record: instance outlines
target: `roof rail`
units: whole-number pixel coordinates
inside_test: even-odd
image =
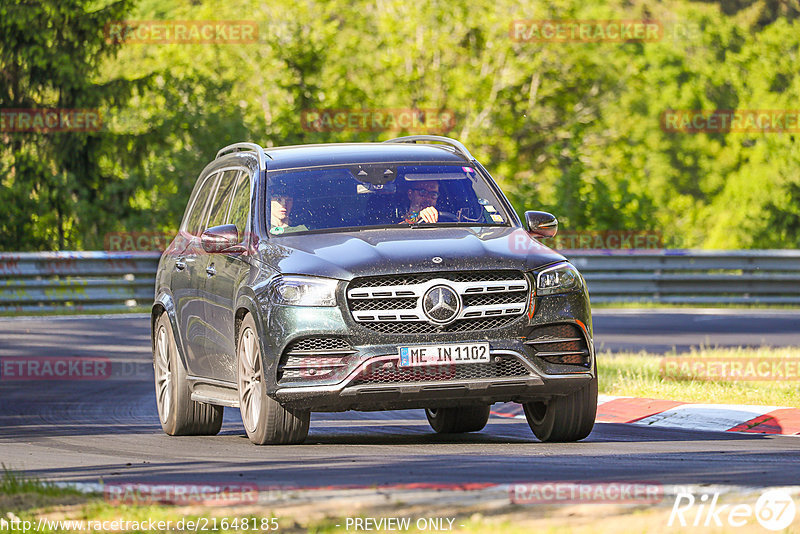
[[[255,143],[245,142],[237,143],[225,147],[218,151],[215,159],[218,159],[228,152],[232,152],[242,150],[255,152],[257,157],[260,170],[266,170],[266,160],[267,156],[263,148],[259,145]]]
[[[474,158],[462,143],[454,139],[448,137],[431,135],[412,135],[391,139],[383,142],[386,143],[415,143],[419,141],[428,142],[432,143],[436,142],[448,145],[454,148],[456,152],[463,156],[469,161],[474,161]]]

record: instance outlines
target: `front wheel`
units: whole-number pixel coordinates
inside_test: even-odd
[[[174,436],[183,435],[216,435],[220,430],[222,424],[224,407],[191,400],[191,392],[188,384],[186,371],[179,356],[173,330],[166,312],[161,314],[155,326],[153,350],[155,383],[157,408],[162,428],[166,434]]]
[[[523,404],[524,412],[530,427],[537,438],[544,442],[569,442],[581,440],[589,435],[593,427],[596,416],[598,388],[597,376],[581,389],[565,396],[554,397],[547,402],[537,401]]]
[[[301,444],[306,438],[309,430],[310,414],[309,410],[288,409],[267,395],[264,370],[255,322],[249,313],[241,324],[237,347],[238,371],[237,381],[242,419],[249,439],[256,445],[275,444]]]
[[[457,433],[476,432],[482,430],[488,422],[490,406],[467,406],[465,407],[457,407],[426,409],[425,412],[430,425],[438,433]]]

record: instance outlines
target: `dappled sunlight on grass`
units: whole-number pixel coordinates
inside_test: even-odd
[[[679,355],[673,352],[662,355],[643,352],[637,353],[599,353],[598,358],[598,368],[601,394],[657,398],[688,402],[746,404],[794,407],[800,407],[800,381],[795,380],[773,380],[751,381],[708,379],[698,376],[666,376],[662,369],[662,360],[667,358],[690,362],[702,359],[749,359],[753,360],[776,359],[800,359],[800,347],[768,348],[737,348],[696,349]]]

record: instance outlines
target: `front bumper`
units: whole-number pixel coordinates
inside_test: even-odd
[[[490,404],[509,401],[522,403],[567,394],[580,389],[596,377],[595,353],[591,335],[591,317],[588,300],[584,292],[538,298],[533,317],[523,316],[504,327],[486,331],[457,332],[436,335],[378,334],[353,321],[346,308],[304,308],[270,305],[264,316],[265,334],[262,338],[268,395],[285,405],[314,411],[379,410]],[[491,358],[516,366],[514,376],[464,376],[471,374],[463,371],[475,364],[462,364],[451,375],[407,377],[396,381],[384,379],[371,382],[362,379],[366,371],[386,364],[397,373],[398,347],[407,345],[470,342],[489,341]],[[282,371],[286,364],[286,349],[298,340],[333,336],[345,341],[350,349],[341,366],[330,373],[306,373],[287,380]],[[525,336],[535,328],[550,325],[572,325],[583,333],[587,358],[582,366],[554,365],[534,356]]]
[[[556,395],[565,395],[584,387],[594,376],[593,372],[564,375],[538,375],[533,370],[525,376],[464,380],[453,379],[423,380],[407,382],[350,385],[363,367],[373,362],[369,361],[358,369],[346,380],[339,384],[327,386],[279,387],[274,394],[274,398],[285,405],[317,411],[334,411],[357,410],[363,411],[473,405],[489,405],[499,402],[517,402],[522,403],[546,398]],[[504,357],[510,356],[509,351],[501,351]],[[491,351],[492,356],[497,355],[497,351]]]

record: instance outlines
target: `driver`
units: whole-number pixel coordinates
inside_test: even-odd
[[[439,214],[435,206],[439,196],[439,185],[438,181],[432,180],[411,182],[411,186],[408,192],[408,197],[410,202],[409,209],[400,223],[413,224],[421,222],[434,223],[438,222]]]

